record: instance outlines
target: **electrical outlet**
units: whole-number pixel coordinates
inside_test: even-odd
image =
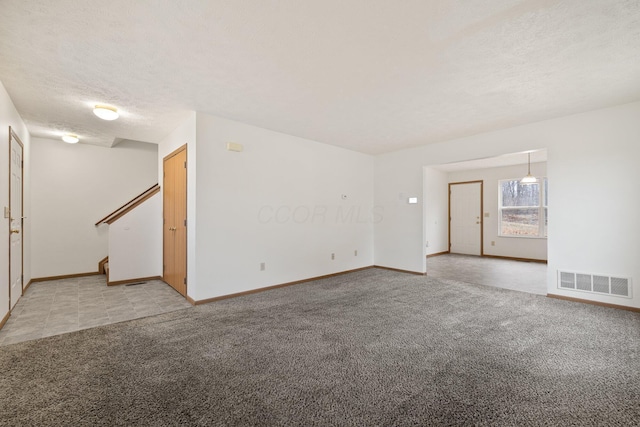
[[[267,263],[263,262],[261,263],[260,264],[260,270],[263,271],[266,269],[266,264]]]
[[[491,246],[495,246],[495,241],[491,241]]]
[[[354,250],[354,256],[358,256],[358,251],[356,250]]]
[[[335,260],[335,254],[333,253],[331,253],[331,260]]]
[[[429,243],[430,242],[426,241],[426,247],[429,247]]]

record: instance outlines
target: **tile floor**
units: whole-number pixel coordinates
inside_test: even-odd
[[[106,286],[105,276],[98,275],[77,278],[33,283],[15,306],[8,321],[0,331],[0,346],[118,322],[191,307],[187,301],[167,284],[156,280],[134,285]]]
[[[427,275],[433,277],[491,286],[543,295],[547,295],[547,265],[542,263],[517,261],[456,254],[447,254],[427,259]]]

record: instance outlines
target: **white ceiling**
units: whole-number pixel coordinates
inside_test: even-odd
[[[489,168],[510,166],[524,164],[526,165],[529,161],[529,154],[531,163],[539,163],[547,161],[547,149],[510,154],[489,158],[484,158],[461,162],[450,163],[433,166],[431,168],[445,172],[453,172]],[[523,174],[527,170],[525,166]]]
[[[2,0],[0,11],[0,77],[33,136],[57,137],[65,132],[77,133],[84,143],[112,146],[114,140],[128,139],[157,142],[179,124],[190,110],[201,111],[285,133],[368,153],[380,153],[599,108],[640,99],[640,0],[307,0],[183,0],[179,1],[123,0]],[[90,110],[93,103],[111,103],[121,109],[122,117],[114,122],[99,121]]]

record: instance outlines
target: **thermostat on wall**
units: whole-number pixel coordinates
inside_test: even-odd
[[[226,145],[226,149],[229,151],[242,152],[243,150],[243,145],[238,143],[228,142]]]

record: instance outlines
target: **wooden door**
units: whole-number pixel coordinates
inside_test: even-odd
[[[10,176],[9,199],[9,226],[10,230],[9,237],[9,309],[13,308],[23,293],[23,145],[13,130],[9,127],[10,151]]]
[[[449,184],[449,208],[450,224],[449,228],[450,250],[451,253],[474,255],[482,255],[482,181],[476,182],[454,183]]]
[[[187,280],[187,153],[185,145],[164,158],[163,167],[163,213],[164,217],[163,224],[163,280],[184,296],[186,296]]]

